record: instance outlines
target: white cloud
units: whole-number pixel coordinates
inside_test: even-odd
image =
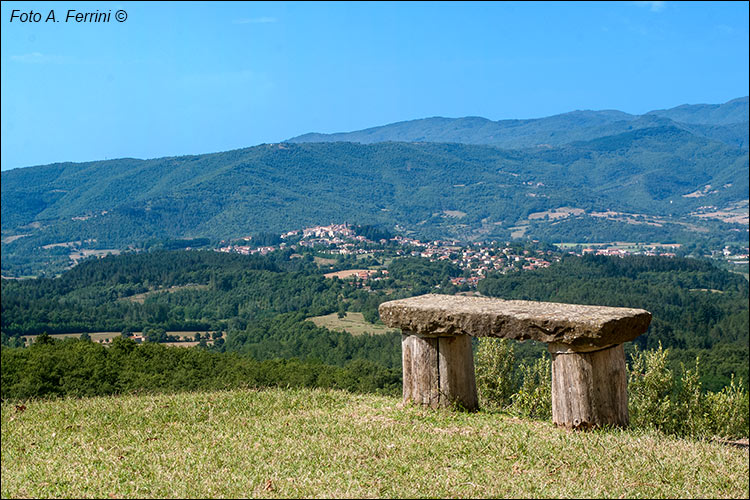
[[[279,21],[276,18],[272,17],[259,17],[257,18],[242,18],[234,20],[232,24],[258,24],[275,23]]]
[[[642,6],[648,6],[652,12],[660,12],[666,8],[666,1],[635,1],[634,4]]]

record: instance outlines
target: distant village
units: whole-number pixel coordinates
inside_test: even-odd
[[[456,241],[436,240],[424,242],[417,239],[401,236],[373,241],[357,233],[353,226],[345,223],[311,227],[287,232],[280,235],[281,244],[269,246],[252,245],[252,237],[244,238],[245,244],[228,244],[218,249],[222,252],[233,252],[247,255],[268,253],[280,249],[314,248],[318,254],[335,256],[366,255],[414,256],[436,261],[447,261],[466,271],[463,276],[451,279],[454,285],[468,285],[473,287],[490,272],[508,273],[512,271],[545,268],[557,261],[565,254],[583,255],[588,254],[624,257],[628,255],[656,255],[674,257],[680,244],[662,244],[640,245],[619,242],[584,246],[580,245],[554,250],[533,250],[521,249],[522,243],[477,242],[469,245]],[[360,269],[344,277],[353,277],[362,280],[383,278],[382,272]],[[747,248],[742,255],[733,255],[725,248],[723,258],[740,263],[748,263]]]

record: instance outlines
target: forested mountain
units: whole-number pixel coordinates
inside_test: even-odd
[[[246,149],[207,155],[144,160],[125,159],[79,164],[60,164],[2,172],[2,218],[4,258],[12,253],[64,242],[94,240],[98,248],[130,245],[154,237],[187,238],[203,237],[218,238],[237,237],[261,231],[280,232],[316,224],[349,221],[400,227],[428,237],[509,237],[514,225],[533,222],[552,239],[563,240],[570,236],[562,223],[595,226],[592,237],[607,240],[615,230],[621,239],[656,240],[690,239],[714,228],[731,237],[730,225],[690,216],[698,207],[712,205],[721,208],[748,198],[748,152],[672,127],[654,127],[555,148],[527,150],[501,150],[493,147],[452,144],[383,143],[368,145],[344,143],[262,145]],[[623,212],[662,219],[631,223],[614,217],[594,218],[580,214],[568,220],[527,220],[528,215],[562,207],[576,207],[588,213],[596,211]],[[534,236],[534,225],[526,236]]]
[[[614,110],[592,111],[577,111],[537,119],[492,121],[481,117],[450,118],[436,117],[402,122],[350,132],[329,134],[311,133],[292,138],[288,142],[357,142],[365,144],[390,141],[407,142],[450,142],[492,145],[503,148],[519,148],[568,144],[574,141],[584,141],[639,129],[657,126],[671,126],[732,145],[748,148],[749,118],[748,98],[744,97],[721,104],[682,105],[671,109],[654,111],[638,116]]]
[[[206,238],[215,241],[262,233],[276,234],[313,225],[348,222],[377,225],[395,232],[429,239],[450,238],[463,240],[533,238],[549,241],[598,242],[615,241],[690,242],[699,239],[718,243],[747,241],[748,160],[746,123],[733,123],[747,103],[746,98],[715,107],[691,107],[663,112],[689,116],[692,123],[679,125],[657,113],[635,117],[619,112],[575,112],[540,120],[507,122],[502,126],[515,131],[505,138],[547,133],[546,145],[522,149],[503,149],[486,145],[423,142],[331,143],[281,143],[211,154],[143,160],[126,159],[81,163],[64,163],[2,171],[2,267],[4,276],[34,275],[55,263],[67,266],[71,243],[85,249],[120,249],[142,245],[149,240]],[[495,133],[488,120],[468,118],[460,122],[488,138]],[[440,140],[449,140],[453,130],[447,119],[427,119]]]

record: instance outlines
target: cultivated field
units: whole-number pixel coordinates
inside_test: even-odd
[[[361,312],[347,312],[345,318],[339,318],[336,312],[329,315],[307,318],[320,327],[324,327],[333,331],[345,331],[355,336],[366,334],[383,334],[389,332],[396,331],[383,325],[377,325],[367,322]]]
[[[351,394],[341,391],[268,389],[152,396],[148,395],[2,403],[1,496],[5,498],[304,498],[315,497],[342,498],[543,498],[748,498],[748,450],[718,443],[684,440],[647,432],[621,431],[574,432],[558,429],[548,422],[521,420],[502,414],[482,412],[471,414],[401,406],[399,398]]]
[[[324,277],[329,278],[336,277],[340,279],[345,279],[359,274],[360,273],[373,273],[378,272],[374,270],[362,269],[348,269],[350,270],[345,270],[334,272],[324,274]]]
[[[585,213],[585,210],[579,208],[567,207],[562,207],[551,210],[545,211],[532,213],[528,215],[527,220],[543,219],[548,218],[549,220],[562,219],[566,218],[572,215],[580,215]]]
[[[121,335],[121,332],[93,332],[88,334],[94,342],[109,341]],[[78,333],[56,334],[49,335],[53,338],[61,340],[67,338],[79,338],[82,334],[82,332]],[[32,343],[39,335],[27,335],[23,337],[27,343]]]
[[[185,347],[190,347],[198,344],[198,342],[193,341],[195,333],[200,333],[202,337],[209,332],[201,331],[167,331],[166,334],[182,338],[187,337],[191,341],[179,342],[166,342],[165,345],[171,345]],[[88,334],[93,342],[110,342],[116,337],[120,336],[122,332],[93,332]],[[78,333],[52,334],[50,337],[61,340],[67,338],[79,338],[83,332]],[[28,335],[23,337],[28,345],[32,343],[38,335]],[[139,335],[143,332],[133,332]],[[210,344],[214,341],[207,341]]]

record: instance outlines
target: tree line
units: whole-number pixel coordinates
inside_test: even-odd
[[[363,359],[352,360],[343,366],[334,366],[316,361],[303,361],[295,358],[266,360],[260,361],[241,353],[221,353],[201,348],[170,347],[154,343],[139,345],[129,339],[116,337],[110,347],[80,339],[55,340],[44,334],[31,347],[25,349],[2,347],[1,383],[0,392],[3,399],[20,400],[34,397],[97,396],[143,392],[174,392],[200,390],[222,390],[239,388],[282,387],[314,387],[343,389],[355,392],[372,392],[395,395],[401,388],[400,371]]]
[[[368,360],[390,370],[400,367],[399,335],[355,336],[314,326],[307,318],[334,313],[361,312],[368,322],[379,322],[378,306],[385,301],[426,293],[457,293],[449,279],[465,272],[449,262],[410,257],[394,258],[388,265],[389,277],[364,285],[337,279],[325,278],[309,252],[294,253],[290,250],[249,256],[208,251],[160,251],[132,253],[86,261],[58,277],[24,281],[2,280],[0,324],[3,344],[17,346],[19,335],[113,331],[149,331],[149,340],[164,340],[167,331],[224,332],[212,348],[216,351],[241,353],[259,360],[297,358],[342,367],[356,359]],[[644,308],[654,315],[648,332],[627,345],[625,350],[669,347],[671,363],[688,362],[699,354],[703,360],[701,378],[703,385],[715,391],[729,383],[732,373],[748,381],[748,284],[743,278],[696,259],[636,256],[625,258],[597,256],[567,257],[543,270],[491,274],[479,282],[480,293],[505,298]],[[544,347],[527,342],[518,345],[518,355],[527,362],[539,356]]]

